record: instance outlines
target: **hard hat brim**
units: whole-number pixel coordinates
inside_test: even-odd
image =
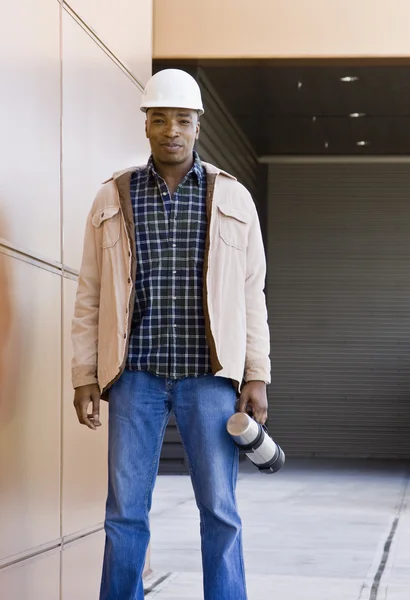
[[[142,104],[140,107],[140,110],[145,113],[152,108],[180,108],[184,110],[192,110],[198,112],[199,116],[201,116],[205,113],[203,106],[200,107],[196,106],[184,106],[168,103],[165,107],[163,103],[162,103],[149,102],[151,103]]]

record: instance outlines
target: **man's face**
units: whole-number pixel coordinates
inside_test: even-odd
[[[193,150],[195,142],[199,135],[200,126],[197,112],[193,110],[169,108],[148,109],[146,124],[146,135],[150,142],[152,153],[155,161],[163,164],[172,165],[182,164],[192,157]]]

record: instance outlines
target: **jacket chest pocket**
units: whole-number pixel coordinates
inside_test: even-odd
[[[110,207],[107,207],[96,212],[93,217],[92,222],[94,227],[98,228],[102,227],[102,248],[109,248],[114,246],[118,242],[120,235],[120,229],[121,223],[119,206],[114,206]]]
[[[226,245],[242,250],[246,249],[247,243],[248,231],[249,215],[244,211],[233,206],[223,206],[218,206],[219,228],[219,235]]]

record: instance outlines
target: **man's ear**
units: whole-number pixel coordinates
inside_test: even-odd
[[[196,139],[200,138],[199,137],[200,131],[200,123],[199,118],[196,126]]]

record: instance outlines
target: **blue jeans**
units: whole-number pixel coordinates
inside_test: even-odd
[[[149,373],[125,371],[109,392],[109,484],[105,523],[106,541],[100,600],[144,600],[142,577],[146,553],[150,538],[149,514],[164,434],[171,410],[173,410],[187,456],[195,495],[200,514],[200,525],[205,600],[247,600],[243,559],[241,522],[237,509],[235,491],[238,467],[238,451],[226,431],[226,422],[235,411],[236,393],[230,380],[211,375],[177,380],[164,379]]]

